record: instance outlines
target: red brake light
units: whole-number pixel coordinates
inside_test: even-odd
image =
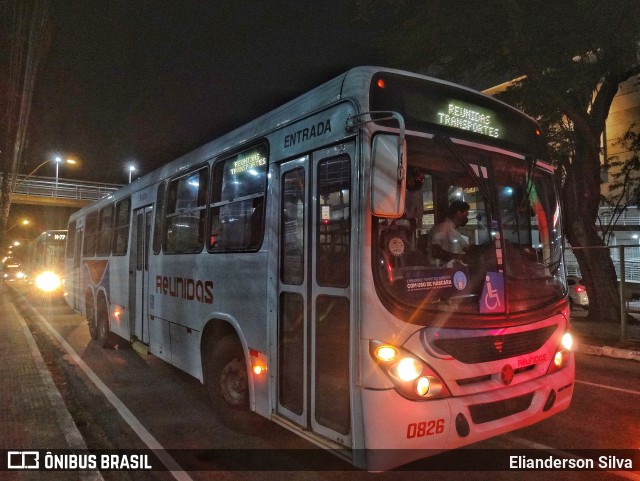
[[[377,82],[377,86],[382,89],[386,88],[385,87],[385,81],[382,79],[378,79]]]
[[[574,286],[574,290],[577,292],[585,292],[585,287],[580,285],[579,285],[575,287]]]

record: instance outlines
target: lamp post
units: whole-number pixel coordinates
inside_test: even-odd
[[[48,159],[44,161],[37,166],[30,172],[20,180],[20,182],[16,185],[19,185],[34,174],[42,167],[50,162],[54,162],[56,166],[55,175],[55,192],[57,197],[58,182],[59,176],[59,166],[61,163],[76,164],[77,161],[69,158],[64,160],[58,156],[53,159]]]
[[[5,234],[7,233],[15,227],[19,225],[29,225],[30,221],[28,219],[24,219],[16,223],[7,229],[5,230]]]
[[[64,162],[68,163],[69,164],[76,164],[76,161],[72,159],[68,159],[64,160],[60,157],[59,156],[54,159],[56,167],[55,176],[55,186],[56,198],[57,196],[58,185],[59,173],[59,165]]]
[[[129,183],[131,183],[132,179],[132,173],[136,171],[137,170],[135,166],[134,165],[130,165],[128,166],[129,178]]]

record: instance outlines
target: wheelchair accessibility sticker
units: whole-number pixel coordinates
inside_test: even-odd
[[[504,300],[504,280],[503,273],[497,272],[486,272],[485,282],[480,300],[480,313],[497,313],[505,311]]]

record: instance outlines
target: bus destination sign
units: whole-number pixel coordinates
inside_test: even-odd
[[[486,111],[474,106],[457,102],[450,102],[447,107],[446,112],[439,111],[437,114],[437,124],[469,131],[483,135],[498,138],[500,137],[501,131],[492,115]]]

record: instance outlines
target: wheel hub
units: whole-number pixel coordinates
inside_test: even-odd
[[[248,392],[248,385],[246,372],[243,362],[237,358],[227,364],[222,371],[220,378],[220,386],[222,395],[226,402],[233,406],[240,406],[246,403]]]

